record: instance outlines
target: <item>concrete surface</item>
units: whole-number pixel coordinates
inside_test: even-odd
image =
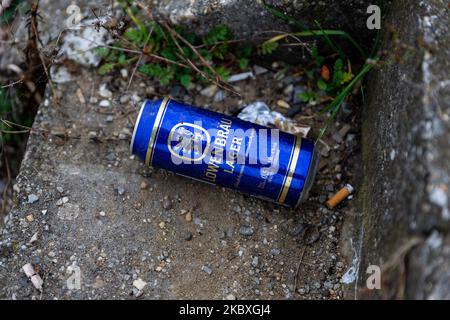
[[[361,255],[360,286],[365,286],[366,268],[369,264],[388,265],[400,255],[407,256],[397,261],[395,268],[386,274],[386,285],[390,289],[382,292],[376,291],[369,294],[384,297],[394,296],[402,298],[448,298],[450,285],[447,275],[449,267],[446,257],[449,247],[447,235],[450,229],[450,204],[449,200],[450,168],[450,143],[448,138],[450,131],[450,79],[448,71],[450,67],[450,13],[446,2],[437,0],[419,1],[397,1],[393,6],[386,30],[384,48],[387,54],[382,60],[382,68],[373,73],[369,82],[368,101],[364,109],[363,131],[364,189],[359,193],[361,218],[356,225]],[[429,250],[426,241],[432,237],[438,239],[433,250]],[[411,255],[399,253],[408,243],[412,244],[408,251]],[[389,277],[390,273],[403,275],[407,269],[407,277]]]
[[[298,0],[283,1],[279,0],[269,0],[265,2],[275,7],[279,10],[296,19],[301,26],[289,25],[273,15],[262,5],[262,1],[248,1],[226,0],[222,1],[206,0],[193,1],[189,0],[174,1],[160,0],[152,0],[151,4],[156,15],[168,19],[173,22],[194,26],[196,31],[202,33],[206,32],[213,26],[222,23],[228,25],[237,36],[247,38],[257,35],[262,31],[274,31],[298,30],[317,29],[316,20],[324,28],[344,30],[355,36],[360,42],[368,44],[376,32],[367,30],[366,22],[369,16],[366,9],[371,5],[377,5],[384,9],[390,2],[389,0],[370,1],[366,0],[339,1],[333,0],[320,1]]]
[[[370,77],[363,120],[363,175],[359,169],[358,115],[352,111],[341,122],[352,124],[352,133],[338,140],[329,133],[324,139],[331,148],[323,153],[324,161],[317,183],[308,202],[296,211],[286,209],[233,192],[187,180],[161,170],[147,168],[128,154],[128,143],[140,100],[169,93],[185,101],[233,115],[245,104],[260,99],[275,107],[277,99],[290,100],[284,92],[289,85],[300,86],[302,80],[295,79],[288,83],[274,79],[275,67],[255,80],[238,83],[242,98],[228,96],[221,103],[200,94],[204,85],[198,84],[192,93],[178,88],[164,89],[138,76],[129,90],[125,90],[130,75],[99,77],[94,69],[69,66],[70,80],[54,84],[61,103],[57,104],[49,89],[38,113],[15,189],[17,207],[5,218],[5,228],[0,230],[0,298],[57,299],[82,298],[196,298],[241,299],[248,298],[325,299],[358,298],[448,298],[450,285],[447,275],[450,244],[448,235],[450,215],[449,197],[449,76],[449,9],[442,0],[395,1],[385,31],[383,64]],[[189,23],[201,31],[213,24],[226,23],[239,35],[247,37],[261,30],[291,28],[263,11],[257,3],[230,1],[153,1],[155,12],[178,23]],[[319,16],[323,27],[341,28],[358,35],[365,44],[371,36],[365,29],[367,1],[308,1],[270,2],[300,17],[309,25]],[[64,10],[70,2],[41,1],[45,14],[43,41],[55,40],[65,22]],[[354,208],[351,200],[331,212],[322,203],[339,187],[349,182],[357,186],[358,207]],[[374,263],[383,270],[383,291],[365,289],[366,268]],[[43,293],[35,290],[20,268],[30,262],[44,281]],[[311,119],[312,109],[305,108],[296,119],[311,125],[313,136],[320,129],[323,119]],[[102,5],[80,1],[78,5],[87,16],[90,7]],[[108,100],[111,107],[99,107],[100,100]],[[338,131],[340,123],[329,131]],[[77,288],[78,271],[81,287]],[[62,59],[60,67],[68,62]]]
[[[346,267],[338,251],[340,228],[346,207],[329,212],[323,204],[328,195],[339,182],[334,166],[344,157],[338,150],[329,156],[329,169],[323,172],[317,190],[312,192],[311,201],[294,211],[236,193],[196,182],[160,170],[145,168],[143,164],[129,154],[129,142],[132,126],[141,102],[137,97],[155,97],[153,83],[140,79],[142,86],[134,86],[125,94],[120,88],[126,85],[127,79],[95,76],[95,70],[80,69],[70,83],[55,85],[62,99],[58,107],[49,95],[39,111],[31,133],[25,158],[15,187],[17,206],[6,218],[0,244],[0,298],[66,299],[71,298],[218,298],[272,298],[337,299],[342,296],[340,279]],[[35,290],[20,268],[29,261],[44,279],[44,290],[42,294]],[[240,90],[245,93],[243,101],[254,99],[254,94],[267,89],[272,74],[263,81],[246,83]],[[107,82],[109,90],[114,91],[109,108],[100,107],[99,86]],[[74,270],[81,271],[81,290],[73,289],[70,284]],[[213,109],[232,113],[221,108],[233,105],[237,101],[230,98]],[[207,105],[205,98],[200,96],[194,103]],[[274,89],[267,91],[267,95],[277,99]],[[146,284],[144,288],[136,289],[143,280]],[[250,235],[241,229],[250,227]]]
[[[35,120],[22,166],[14,188],[16,206],[5,218],[4,228],[0,228],[0,298],[9,299],[129,299],[194,298],[238,299],[253,298],[276,299],[339,299],[343,297],[341,278],[346,270],[346,262],[340,255],[339,242],[342,223],[347,211],[351,210],[351,200],[331,212],[323,205],[329,195],[345,183],[355,181],[354,170],[356,166],[358,121],[351,110],[342,121],[351,125],[353,131],[341,137],[325,136],[320,176],[308,202],[296,210],[287,209],[228,190],[203,184],[160,170],[148,168],[129,154],[129,143],[134,121],[143,98],[156,98],[168,93],[183,101],[233,115],[245,104],[261,100],[274,107],[279,98],[291,102],[295,91],[305,84],[280,63],[253,79],[235,84],[242,97],[225,96],[223,100],[214,102],[216,95],[205,97],[200,94],[207,84],[197,84],[191,93],[179,87],[162,89],[154,82],[137,74],[130,88],[126,90],[132,70],[125,70],[102,78],[93,67],[81,67],[62,55],[52,68],[52,73],[59,75],[54,83],[55,92],[48,88]],[[52,44],[59,36],[58,26],[63,26],[66,16],[62,14],[69,2],[48,2],[42,1],[43,21],[42,38]],[[305,108],[295,119],[311,127],[315,136],[323,124],[323,118],[311,118],[314,106]],[[44,282],[42,293],[34,288],[21,268],[30,262]],[[79,6],[88,12],[89,4],[80,1]],[[71,31],[65,33],[60,41],[72,35]],[[344,124],[337,121],[335,131]]]

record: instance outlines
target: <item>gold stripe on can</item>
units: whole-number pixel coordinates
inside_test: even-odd
[[[166,110],[167,105],[169,100],[166,96],[161,103],[153,126],[148,146],[146,155],[146,159],[145,161],[146,165],[150,166],[152,161],[156,139],[159,132],[160,125],[161,123]]]
[[[295,144],[293,152],[292,160],[289,166],[287,176],[281,192],[280,196],[278,200],[279,203],[283,204],[285,200],[292,182],[295,171],[299,157],[300,153],[301,142],[301,138],[295,137]]]

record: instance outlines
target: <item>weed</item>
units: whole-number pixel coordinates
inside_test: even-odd
[[[233,35],[228,27],[224,25],[215,26],[205,35],[201,37],[186,31],[178,26],[173,28],[150,19],[140,20],[139,15],[139,8],[125,4],[125,11],[131,20],[130,24],[118,41],[111,46],[97,48],[97,52],[103,59],[103,63],[99,69],[99,74],[108,74],[119,68],[125,67],[133,63],[137,63],[137,71],[147,76],[159,80],[160,86],[166,86],[176,81],[186,88],[190,89],[194,80],[209,80],[226,81],[230,74],[232,68],[246,69],[252,53],[252,47],[239,44],[233,39]],[[141,53],[141,58],[136,57],[136,51]],[[134,48],[133,52],[125,49]]]
[[[0,87],[0,145],[7,143],[17,144],[22,140],[16,133],[26,133],[29,131],[18,130],[14,130],[14,127],[22,128],[26,126],[31,126],[32,122],[32,118],[30,118],[24,114],[21,114],[14,116],[13,111],[13,106],[14,104],[12,96],[8,90]],[[25,98],[22,94],[19,89],[16,89],[14,95],[20,100],[25,100]]]
[[[25,11],[27,7],[28,9],[28,4],[23,0],[12,0],[9,6],[5,10],[4,8],[0,9],[0,24],[4,24],[10,22],[15,16],[18,10],[19,11]]]
[[[349,61],[346,66],[341,58],[334,60],[328,59],[319,54],[317,46],[314,46],[311,50],[311,55],[314,63],[305,71],[309,83],[311,84],[309,90],[303,92],[299,94],[299,99],[305,103],[314,104],[318,104],[323,96],[333,99],[338,95],[344,86],[352,80],[354,76],[351,71],[351,65]]]
[[[12,102],[8,94],[8,92],[5,88],[0,88],[0,116],[2,120],[11,114],[12,110]],[[2,122],[0,122],[0,139],[1,143],[12,140],[11,139],[11,135],[10,133],[6,133],[7,129],[6,125]]]
[[[298,32],[286,33],[276,36],[264,42],[260,47],[259,52],[263,54],[269,54],[278,48],[280,41],[285,40],[291,37],[314,37],[323,38],[332,49],[338,54],[339,58],[332,63],[332,71],[330,68],[326,58],[320,55],[316,45],[311,49],[311,55],[315,63],[313,67],[306,71],[309,81],[313,83],[310,90],[301,93],[299,97],[303,102],[314,104],[320,101],[321,92],[332,99],[331,103],[324,107],[319,114],[329,113],[330,117],[321,131],[317,140],[321,138],[330,124],[336,117],[343,103],[355,87],[364,80],[365,77],[379,60],[378,53],[380,37],[378,32],[375,44],[369,56],[366,53],[354,38],[344,31],[340,30],[329,30],[323,29],[318,21],[315,22],[319,30],[306,30],[305,25],[300,21],[287,15],[263,1],[264,7],[275,16],[279,18],[292,23],[303,30]],[[357,73],[356,76],[352,73],[351,64],[340,46],[332,40],[332,37],[342,37],[351,43],[356,50],[366,62]],[[343,65],[345,60],[347,60],[347,66]]]

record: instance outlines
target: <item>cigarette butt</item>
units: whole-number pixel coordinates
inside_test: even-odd
[[[22,267],[23,270],[27,277],[29,278],[35,274],[36,274],[36,273],[33,267],[30,263],[28,263]]]
[[[43,287],[43,281],[41,277],[37,274],[33,266],[29,263],[28,263],[22,267],[22,269],[26,275],[30,280],[35,288],[40,291],[42,291]]]
[[[37,290],[42,291],[43,287],[43,281],[41,277],[37,274],[34,274],[30,279],[32,283]]]
[[[354,188],[349,184],[348,184],[345,186],[332,196],[326,203],[326,204],[329,209],[333,209],[335,207],[350,195],[354,190]]]
[[[76,92],[76,94],[81,104],[85,104],[86,102],[85,98],[81,89],[79,87]]]

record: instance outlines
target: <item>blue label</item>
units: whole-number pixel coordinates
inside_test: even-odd
[[[298,202],[305,185],[313,155],[314,145],[312,141],[225,115],[166,99],[154,101],[146,101],[141,110],[136,126],[131,147],[132,153],[137,155],[149,165],[166,169],[194,179],[235,189],[251,195],[295,207]]]

